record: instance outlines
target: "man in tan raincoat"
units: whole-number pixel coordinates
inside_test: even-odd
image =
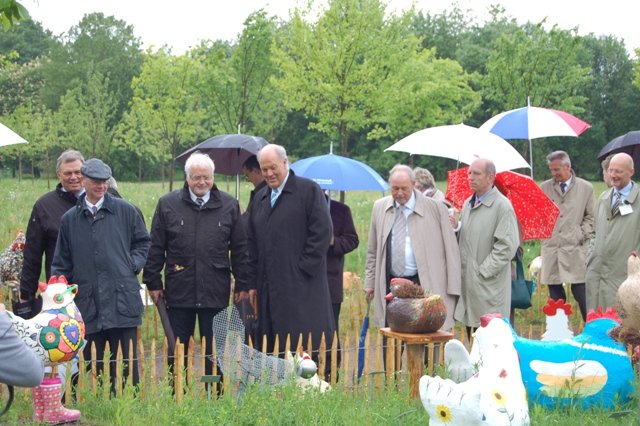
[[[588,309],[604,308],[617,306],[616,298],[618,286],[627,278],[627,261],[631,251],[640,251],[640,198],[638,185],[630,179],[634,173],[634,166],[632,157],[624,153],[619,153],[612,158],[608,168],[612,187],[601,195],[596,203],[595,218],[595,241],[593,250],[587,260],[586,284],[587,302]],[[613,209],[615,201],[619,195],[620,201],[617,211]]]
[[[443,298],[447,309],[447,316],[443,329],[451,330],[454,324],[453,313],[457,297],[460,293],[460,256],[454,232],[451,227],[447,209],[443,203],[433,201],[414,189],[415,177],[413,170],[405,165],[397,165],[390,171],[389,181],[392,194],[375,201],[372,211],[366,265],[365,290],[368,301],[374,301],[376,327],[385,327],[386,305],[384,297],[389,291],[389,280],[396,276],[408,278],[420,284],[424,289]],[[401,207],[406,209],[406,267],[404,271],[392,271],[391,264],[392,231],[396,211]]]
[[[464,202],[458,236],[462,266],[462,291],[455,310],[454,318],[465,324],[469,333],[470,328],[477,328],[480,324],[480,316],[489,313],[501,313],[505,319],[510,316],[511,294],[511,262],[519,245],[519,234],[516,216],[510,201],[493,186],[496,172],[494,163],[487,159],[476,159],[469,168],[469,183],[474,194]]]
[[[571,291],[579,306],[583,321],[586,321],[586,299],[585,288],[586,258],[588,243],[588,239],[593,231],[595,198],[592,184],[585,180],[577,177],[571,167],[570,157],[563,151],[554,151],[547,156],[547,161],[552,178],[544,182],[540,186],[542,190],[556,205],[560,211],[551,238],[542,241],[541,253],[542,257],[541,283],[548,285],[550,298],[568,300],[562,283],[571,283]]]

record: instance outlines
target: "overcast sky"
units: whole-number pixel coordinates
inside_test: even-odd
[[[298,4],[296,0],[123,0],[21,0],[34,19],[58,36],[80,21],[85,14],[93,12],[103,12],[133,25],[136,35],[142,40],[144,47],[169,45],[174,53],[180,54],[204,39],[234,40],[241,31],[244,20],[251,12],[264,8],[271,15],[287,18],[290,10]],[[464,10],[471,9],[481,23],[486,18],[489,5],[500,4],[506,9],[507,15],[516,18],[520,24],[527,21],[538,22],[547,17],[547,28],[556,23],[560,28],[569,29],[577,27],[580,34],[613,35],[624,40],[629,51],[640,47],[640,32],[637,28],[637,17],[633,0],[589,0],[585,1],[567,0],[459,0],[458,5]],[[455,2],[442,0],[387,0],[388,12],[407,9],[413,3],[424,12],[439,13],[446,9],[450,10]],[[325,2],[315,0],[321,5]]]

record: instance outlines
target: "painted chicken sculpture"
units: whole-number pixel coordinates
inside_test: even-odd
[[[33,318],[26,320],[8,312],[15,330],[28,346],[32,348],[41,359],[45,365],[52,366],[69,361],[84,347],[85,326],[80,313],[73,300],[77,291],[77,284],[69,285],[64,276],[57,277],[52,276],[48,283],[40,283],[39,287],[43,302],[42,311]],[[79,421],[81,415],[81,411],[64,407],[61,402],[62,388],[61,378],[52,373],[52,377],[46,377],[39,386],[32,388],[34,410],[33,421],[40,423],[56,424]]]
[[[608,332],[619,324],[619,320],[614,309],[609,309],[603,312],[601,308],[596,312],[589,312],[583,331],[575,337],[551,342],[541,341],[516,337],[515,346],[519,354],[523,379],[531,401],[550,407],[566,406],[577,403],[584,408],[595,406],[611,409],[616,403],[628,401],[632,394],[634,377],[631,361],[624,346],[611,338]]]
[[[42,311],[33,318],[26,320],[9,313],[17,334],[35,351],[46,365],[53,365],[69,361],[75,356],[82,347],[84,343],[85,328],[81,315],[73,300],[77,291],[77,284],[68,285],[65,276],[55,277],[50,278],[48,283],[40,283],[39,287],[43,301]]]
[[[530,421],[527,400],[518,362],[518,355],[513,345],[514,337],[508,324],[502,320],[500,313],[481,316],[481,327],[475,332],[473,347],[478,358],[475,363],[471,363],[469,354],[463,344],[457,340],[450,340],[445,347],[445,357],[450,369],[460,367],[465,371],[458,371],[460,383],[438,377],[424,376],[420,379],[419,388],[421,401],[429,416],[429,425],[458,425],[462,426],[485,425],[529,425]]]

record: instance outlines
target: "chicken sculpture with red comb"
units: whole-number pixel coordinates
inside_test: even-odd
[[[53,276],[48,283],[40,283],[39,287],[43,301],[42,311],[31,319],[25,320],[8,312],[15,330],[28,346],[32,348],[41,359],[45,365],[52,366],[69,361],[75,356],[84,345],[85,327],[80,313],[73,300],[77,291],[77,284],[69,285],[64,276],[57,277]],[[34,409],[34,421],[38,422],[55,423],[77,421],[80,417],[80,411],[67,409],[61,405],[61,380],[57,377],[45,378],[41,385],[33,389]]]

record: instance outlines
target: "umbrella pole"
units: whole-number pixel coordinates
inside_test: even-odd
[[[530,158],[530,173],[532,180],[533,178],[533,159],[532,146],[532,142],[531,138],[529,138],[529,142]]]
[[[239,195],[240,183],[240,179],[239,174],[236,174],[236,200],[239,201]]]

